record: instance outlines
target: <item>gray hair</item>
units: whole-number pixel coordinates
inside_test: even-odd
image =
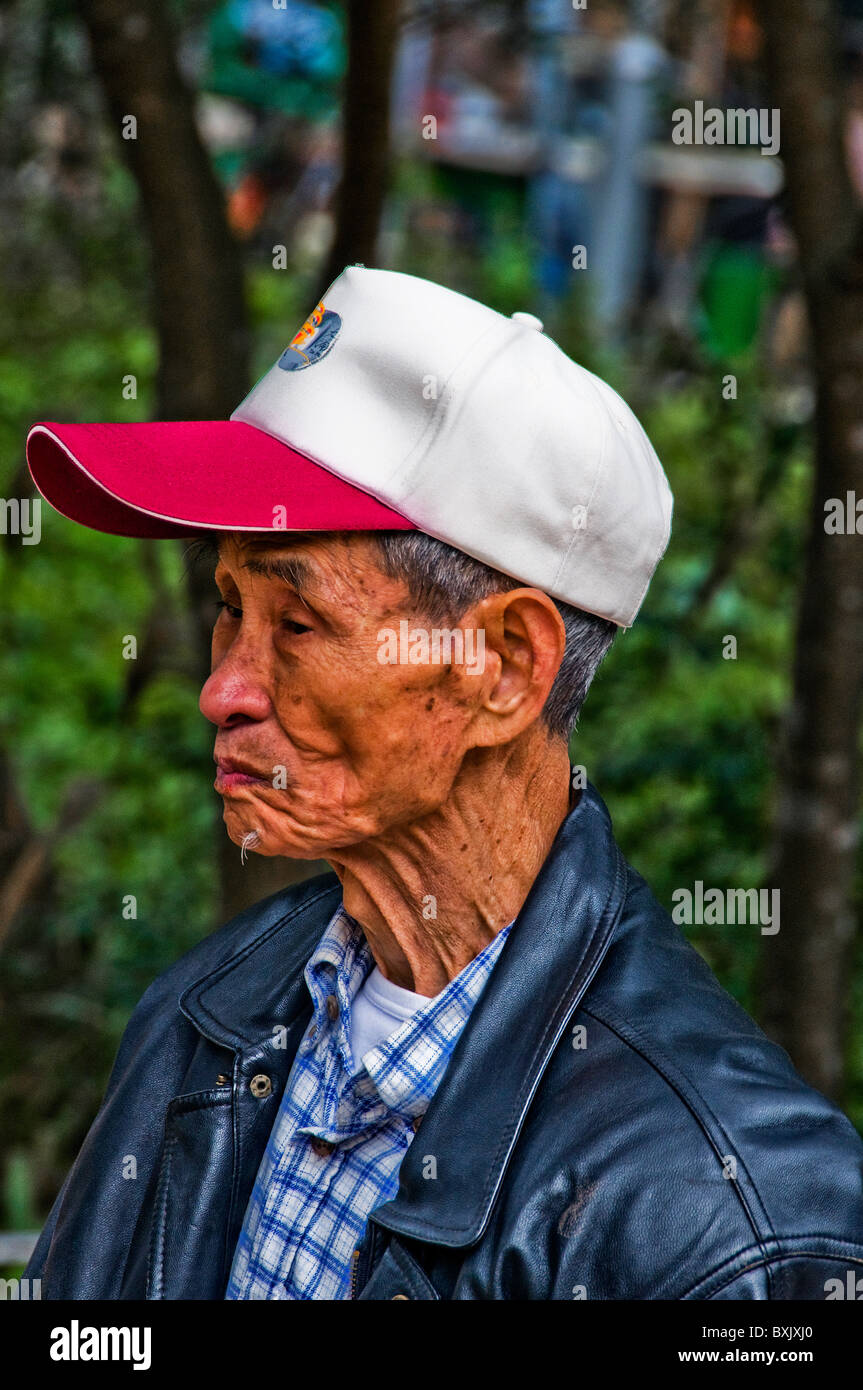
[[[521,582],[422,532],[383,531],[370,533],[379,550],[382,570],[391,578],[404,582],[413,600],[431,622],[457,622],[469,608],[491,594],[521,587]],[[565,653],[541,715],[550,733],[568,739],[572,734],[591,682],[618,629],[615,623],[553,598],[564,624],[566,638]]]

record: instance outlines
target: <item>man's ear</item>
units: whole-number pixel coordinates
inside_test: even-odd
[[[469,619],[484,643],[485,664],[483,698],[475,714],[472,740],[475,746],[491,746],[510,741],[539,719],[562,661],[566,644],[566,634],[562,618],[553,600],[542,591],[534,588],[518,588],[489,596],[476,605]]]

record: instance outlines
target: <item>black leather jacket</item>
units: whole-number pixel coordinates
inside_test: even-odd
[[[863,1143],[842,1112],[803,1082],[786,1056],[734,1002],[618,851],[604,803],[590,786],[562,826],[404,1160],[397,1196],[375,1210],[353,1270],[352,1296],[363,1299],[825,1299],[832,1281],[863,1274]],[[149,987],[131,1018],[118,1052],[102,1107],[68,1176],[25,1274],[42,1280],[43,1298],[222,1299],[245,1209],[298,1043],[312,1012],[302,971],[340,899],[339,881],[328,873],[258,904],[197,945]]]

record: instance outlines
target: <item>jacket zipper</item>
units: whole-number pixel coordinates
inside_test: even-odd
[[[360,1248],[355,1248],[351,1256],[350,1277],[350,1285],[349,1298],[354,1300],[355,1296],[357,1271],[360,1255]]]

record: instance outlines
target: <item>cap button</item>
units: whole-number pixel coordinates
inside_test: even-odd
[[[511,319],[516,322],[539,332],[543,332],[543,321],[528,312],[517,311],[511,314]]]

